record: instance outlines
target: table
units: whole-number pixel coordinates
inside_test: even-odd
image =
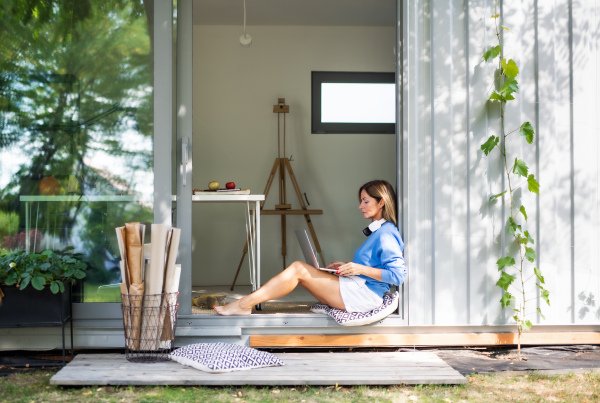
[[[248,254],[250,270],[250,279],[252,291],[256,291],[260,286],[260,203],[265,200],[265,195],[261,194],[231,194],[216,193],[210,194],[192,195],[192,203],[246,203],[245,219],[248,244]],[[261,303],[256,309],[263,309]]]

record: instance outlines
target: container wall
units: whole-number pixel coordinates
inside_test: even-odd
[[[513,323],[512,312],[500,308],[501,289],[495,285],[499,277],[495,261],[504,254],[516,255],[504,228],[510,213],[510,198],[489,202],[490,195],[500,193],[508,187],[498,149],[486,157],[479,147],[489,136],[501,134],[500,108],[489,102],[497,61],[485,63],[481,55],[497,42],[493,14],[500,14],[499,22],[510,30],[501,29],[505,57],[517,61],[519,92],[505,110],[505,125],[507,134],[528,120],[535,128],[534,142],[530,146],[514,132],[507,139],[507,151],[512,162],[515,157],[523,159],[541,184],[539,196],[527,191],[525,186],[515,193],[515,200],[526,205],[529,221],[522,223],[535,239],[536,265],[543,273],[550,296],[551,307],[536,298],[539,294],[534,284],[527,311],[533,324],[597,324],[600,320],[600,311],[597,300],[600,289],[598,262],[599,162],[598,85],[599,3],[595,2],[559,0],[552,2],[529,0],[500,3],[496,11],[494,1],[419,0],[403,2],[403,145],[405,202],[409,208],[404,229],[410,277],[410,325],[485,325]],[[535,312],[538,305],[542,310],[545,321]]]

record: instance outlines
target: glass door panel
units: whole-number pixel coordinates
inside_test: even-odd
[[[84,255],[89,267],[82,298],[83,302],[119,302],[120,258],[114,229],[128,222],[153,222],[154,165],[153,148],[153,85],[152,18],[152,2],[112,0],[93,0],[72,2],[11,0],[0,2],[0,154],[0,253],[17,249],[38,252],[48,249],[58,250],[71,246]]]

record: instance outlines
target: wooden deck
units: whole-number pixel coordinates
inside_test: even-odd
[[[343,353],[274,353],[287,365],[278,367],[272,367],[218,374],[208,373],[170,361],[149,364],[133,363],[126,360],[124,354],[81,354],[51,378],[50,384],[55,385],[225,385],[333,385],[379,385],[406,384],[459,384],[466,383],[466,379],[436,355],[429,352],[389,352],[377,353],[345,352]]]

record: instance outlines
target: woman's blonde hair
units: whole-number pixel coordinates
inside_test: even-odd
[[[373,180],[361,186],[358,192],[358,197],[360,202],[362,190],[364,190],[371,197],[378,201],[382,200],[384,201],[383,212],[383,218],[387,221],[391,222],[395,225],[397,225],[396,200],[396,194],[391,184],[384,180]]]

